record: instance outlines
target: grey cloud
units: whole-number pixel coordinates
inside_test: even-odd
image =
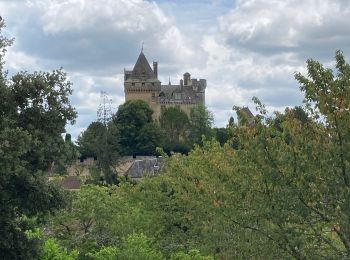
[[[240,1],[236,7],[231,12],[224,16],[220,17],[219,21],[222,32],[225,37],[227,44],[267,56],[282,53],[296,53],[300,62],[311,57],[326,61],[330,51],[334,53],[335,49],[341,49],[350,55],[350,28],[347,24],[350,13],[350,2],[346,1],[331,1],[327,0],[323,1],[304,1],[288,0],[286,1],[251,1],[251,5],[246,5],[244,1]]]

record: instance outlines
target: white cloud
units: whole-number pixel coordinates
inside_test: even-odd
[[[174,84],[186,70],[194,77],[207,79],[208,83],[206,99],[208,107],[214,112],[216,125],[224,126],[233,112],[232,105],[249,106],[254,111],[251,96],[258,96],[270,110],[280,110],[287,106],[299,105],[302,98],[293,75],[297,70],[305,73],[305,60],[310,57],[331,66],[335,49],[343,49],[346,56],[350,54],[350,28],[347,21],[350,16],[350,2],[346,0],[237,0],[233,6],[233,1],[224,0],[202,1],[181,1],[105,0],[49,0],[8,1],[0,0],[0,9],[8,22],[8,32],[14,32],[16,44],[8,55],[7,66],[13,70],[30,68],[29,70],[40,69],[49,70],[62,66],[66,69],[74,85],[72,104],[77,107],[79,114],[76,127],[69,130],[75,134],[96,119],[96,111],[100,101],[100,90],[109,92],[115,108],[124,101],[123,82],[123,67],[131,69],[135,62],[143,40],[145,53],[150,62],[154,59],[159,61],[159,76],[165,83],[170,75]]]
[[[168,23],[168,20],[159,8],[153,3],[146,2],[141,0],[101,0],[97,1],[81,0],[56,0],[48,2],[36,1],[39,7],[46,10],[44,14],[41,18],[44,25],[44,31],[48,33],[53,33],[82,30],[98,26],[108,27],[133,33],[148,31],[151,29],[160,28]]]
[[[141,42],[145,42],[145,49],[152,53],[156,53],[159,58],[165,58],[174,62],[182,62],[182,56],[192,58],[194,52],[186,41],[181,32],[174,23],[173,19],[169,18],[158,6],[156,3],[139,0],[55,0],[49,1],[31,0],[32,8],[38,8],[43,32],[49,37],[57,38],[69,36],[70,42],[64,44],[66,48],[76,46],[85,50],[97,60],[99,53],[101,58],[108,59],[113,59],[104,52],[114,53],[117,61],[118,55],[125,56],[125,53],[130,54],[130,51],[125,52],[125,49],[129,47],[139,50],[141,46]],[[181,51],[184,55],[175,55]],[[91,53],[93,48],[96,53]],[[56,44],[60,44],[60,38]]]
[[[298,52],[306,52],[317,55],[326,47],[340,48],[345,47],[350,43],[350,28],[347,24],[350,13],[350,2],[346,1],[322,0],[323,1],[309,0],[300,1],[296,0],[240,0],[236,2],[236,7],[227,14],[219,18],[219,25],[221,32],[225,35],[228,43],[243,48],[266,55],[283,51]]]
[[[5,60],[6,58],[6,65],[7,69],[11,71],[11,72],[26,71],[40,70],[40,67],[37,60],[33,57],[21,51],[17,50],[17,51],[13,48],[9,47],[6,53]]]

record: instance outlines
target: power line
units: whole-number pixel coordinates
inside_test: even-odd
[[[102,90],[100,94],[101,102],[97,111],[97,113],[98,121],[104,124],[104,126],[108,126],[106,125],[111,121],[112,117],[112,99],[110,99],[107,92],[103,91]]]

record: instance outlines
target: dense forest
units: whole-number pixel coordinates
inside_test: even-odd
[[[303,107],[288,108],[283,112],[269,113],[263,104],[255,97],[257,114],[248,119],[238,106],[232,108],[237,111],[239,122],[229,119],[226,128],[214,128],[212,114],[203,105],[193,109],[189,116],[175,108],[164,109],[159,123],[152,120],[152,110],[143,102],[134,101],[123,104],[108,122],[94,121],[78,138],[77,144],[73,143],[68,133],[64,136],[66,124],[73,123],[78,115],[68,100],[73,88],[62,68],[53,72],[17,73],[9,78],[4,67],[3,57],[13,41],[2,36],[4,21],[0,20],[0,232],[0,259],[7,259],[202,259],[350,259],[350,67],[340,50],[335,53],[335,68],[326,68],[314,59],[307,60],[307,74],[296,73],[295,77],[304,96]],[[65,166],[79,157],[98,157],[97,172],[79,191],[68,191],[48,179],[48,171],[64,172]],[[114,172],[119,156],[136,154],[159,155],[164,156],[164,164],[158,176],[144,177],[137,183]]]

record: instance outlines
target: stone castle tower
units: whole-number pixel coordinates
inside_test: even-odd
[[[124,70],[124,83],[125,101],[132,100],[142,100],[146,101],[154,112],[153,117],[157,121],[161,114],[161,109],[170,106],[177,106],[184,112],[189,115],[191,108],[198,104],[205,104],[205,99],[206,79],[191,79],[191,75],[187,72],[183,75],[183,79],[180,80],[179,85],[172,85],[169,81],[169,85],[162,85],[158,78],[158,63],[153,61],[153,70],[151,67],[142,51],[141,52],[133,69],[134,70]]]

